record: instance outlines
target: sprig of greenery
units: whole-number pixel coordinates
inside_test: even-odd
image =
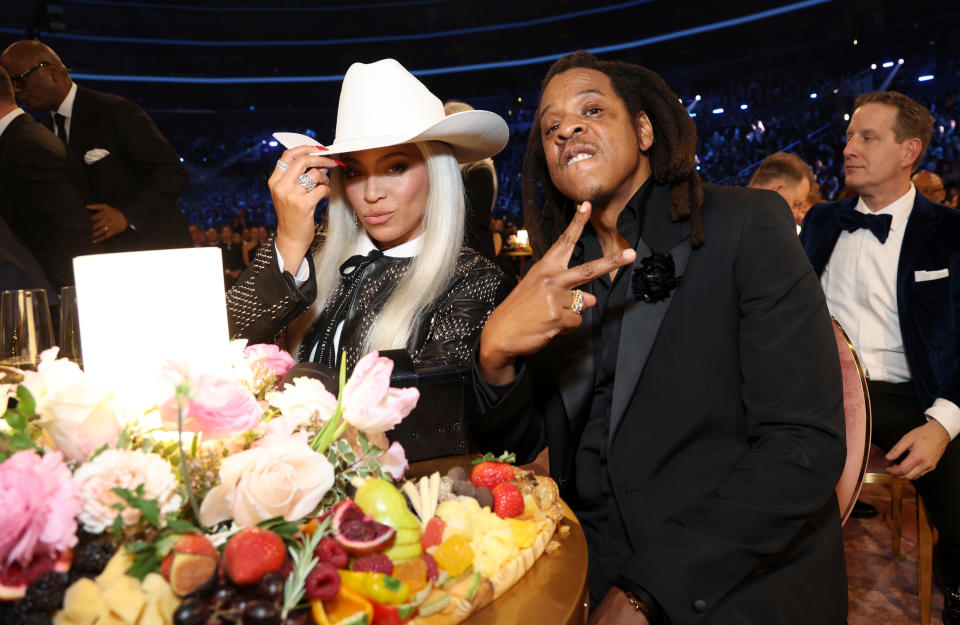
[[[510,464],[516,464],[516,457],[514,453],[505,450],[500,456],[494,456],[491,452],[487,452],[482,456],[473,460],[472,464],[476,465],[485,462],[500,462]]]
[[[339,372],[339,386],[336,409],[330,419],[319,432],[310,442],[311,449],[320,453],[325,453],[333,440],[337,440],[346,428],[347,422],[342,420],[342,408],[343,394],[346,378],[346,351],[344,350],[341,356],[341,364]]]
[[[6,410],[2,417],[10,427],[10,432],[0,432],[0,462],[7,459],[11,454],[20,451],[32,449],[42,451],[40,447],[35,443],[35,439],[39,434],[39,429],[34,422],[37,420],[35,399],[25,386],[21,385],[17,387],[16,396],[17,402],[15,406]]]
[[[318,558],[314,556],[314,552],[321,539],[330,533],[331,516],[329,516],[319,523],[310,537],[301,535],[299,540],[289,547],[289,552],[293,561],[293,568],[284,585],[284,597],[281,618],[285,618],[291,610],[295,609],[304,595],[307,577],[318,562]]]
[[[186,454],[183,445],[183,400],[188,398],[189,394],[189,383],[185,381],[176,387],[177,412],[178,438],[177,441],[179,452],[181,465],[182,475],[185,487],[194,517],[202,529],[203,526],[199,514],[199,509],[193,489],[190,477]],[[195,436],[191,450],[195,458],[197,446],[197,438]]]

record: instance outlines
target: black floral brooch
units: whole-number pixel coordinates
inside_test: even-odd
[[[635,267],[632,279],[632,287],[634,295],[639,302],[654,303],[667,299],[680,282],[683,276],[677,276],[674,260],[670,254],[660,254],[654,252],[650,256],[640,259],[639,266]]]

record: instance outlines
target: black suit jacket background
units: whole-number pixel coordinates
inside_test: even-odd
[[[624,312],[613,395],[608,463],[612,491],[635,554],[620,576],[653,595],[674,625],[748,623],[838,625],[846,621],[847,593],[838,504],[834,492],[845,458],[841,382],[837,350],[823,294],[797,238],[794,222],[784,201],[775,193],[704,185],[705,246],[691,251],[688,224],[669,222],[669,187],[656,186],[647,207],[642,243],[681,260],[683,279],[669,301],[653,305],[629,300]],[[571,494],[570,460],[575,452],[577,422],[589,407],[593,378],[592,309],[584,310],[584,324],[575,333],[555,338],[546,349],[526,360],[510,391],[495,404],[478,381],[481,417],[473,427],[487,449],[513,449],[528,460],[549,445],[551,473],[566,494]]]
[[[177,201],[187,186],[189,177],[177,154],[147,114],[130,100],[78,86],[70,123],[69,146],[81,163],[90,191],[91,202],[108,204],[122,211],[133,228],[106,241],[101,251],[125,251],[182,247],[192,247],[192,242]],[[83,162],[84,155],[96,148],[108,150],[109,156],[90,164]]]
[[[32,119],[28,114],[16,116],[0,137],[0,214],[12,230],[26,245],[37,259],[51,283],[56,287],[73,284],[72,257],[90,252],[91,246],[91,223],[88,211],[69,171],[67,151],[60,139]]]

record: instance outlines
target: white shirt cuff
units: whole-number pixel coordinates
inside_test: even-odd
[[[293,276],[296,286],[300,287],[310,278],[309,265],[305,257],[301,263],[297,273]],[[275,252],[280,272],[283,273],[285,269],[283,259],[275,242]]]
[[[950,401],[943,398],[937,398],[932,406],[925,411],[925,415],[929,418],[934,419],[947,430],[952,441],[960,432],[960,407]]]

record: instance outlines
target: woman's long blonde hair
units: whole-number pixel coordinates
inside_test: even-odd
[[[416,142],[426,164],[429,189],[422,225],[420,250],[375,320],[362,346],[362,353],[377,350],[410,348],[418,316],[428,311],[445,291],[452,280],[464,236],[465,203],[462,180],[457,161],[448,145],[438,141]],[[311,307],[289,326],[289,339],[294,354],[298,351],[305,336],[333,297],[340,278],[339,266],[352,254],[364,232],[357,222],[354,211],[344,191],[343,177],[339,167],[331,170],[331,192],[329,204],[326,243],[313,254],[316,272],[317,298]]]

